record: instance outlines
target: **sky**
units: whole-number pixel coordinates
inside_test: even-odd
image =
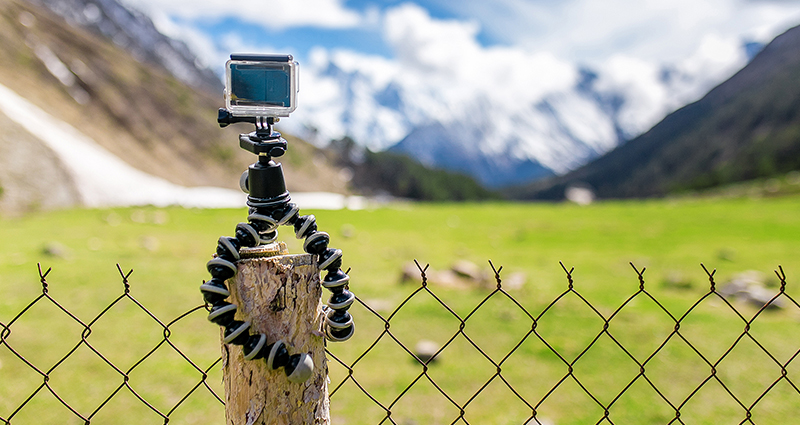
[[[800,2],[783,0],[429,0],[415,2],[391,0],[227,0],[125,0],[130,4],[150,14],[161,29],[186,39],[210,66],[222,68],[223,59],[232,51],[251,50],[293,53],[300,60],[307,59],[312,49],[345,50],[392,60],[402,53],[403,47],[392,40],[392,30],[387,22],[399,18],[416,20],[409,23],[410,31],[422,37],[435,35],[466,37],[485,49],[504,47],[528,53],[549,53],[559,59],[575,63],[596,64],[621,56],[647,61],[673,62],[690,58],[705,44],[716,43],[740,44],[744,41],[765,42],[792,26],[800,24]]]
[[[601,75],[599,87],[627,94],[630,115],[627,119],[632,134],[647,129],[667,113],[697,98],[747,64],[749,46],[764,44],[787,29],[800,24],[800,0],[333,0],[122,0],[149,14],[162,32],[187,42],[205,64],[221,75],[231,52],[275,53],[292,54],[300,63],[300,113],[334,116],[333,103],[341,94],[330,79],[324,79],[324,69],[330,62],[345,70],[357,70],[368,77],[373,90],[379,91],[392,82],[401,81],[407,87],[419,87],[419,96],[431,96],[436,107],[457,108],[465,99],[486,98],[498,103],[514,97],[522,106],[577,84],[582,69],[589,68]],[[407,127],[387,125],[384,145],[402,136]],[[665,87],[663,73],[668,67],[681,77]],[[330,124],[330,138],[346,131]]]

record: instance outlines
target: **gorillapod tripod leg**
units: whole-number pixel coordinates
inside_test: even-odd
[[[282,225],[293,226],[297,239],[305,239],[303,246],[305,252],[315,257],[318,268],[326,274],[321,280],[322,286],[332,291],[325,316],[324,333],[328,340],[337,342],[349,339],[354,333],[354,322],[348,310],[355,300],[355,295],[349,291],[349,277],[342,269],[342,251],[328,246],[330,239],[329,233],[318,231],[315,217],[311,215],[300,216],[298,206],[292,202],[286,187],[281,164],[273,162],[272,157],[281,155],[285,152],[287,144],[280,134],[272,131],[272,119],[256,119],[257,130],[253,133],[240,135],[240,146],[258,155],[258,161],[249,167],[243,186],[249,191],[248,201],[249,211],[248,222],[237,224],[234,237],[219,237],[215,258],[208,262],[207,267],[212,279],[201,286],[201,291],[207,304],[211,306],[208,319],[224,328],[223,343],[243,346],[244,359],[251,360],[264,358],[271,369],[283,368],[290,381],[303,382],[311,376],[314,363],[306,353],[290,355],[282,340],[269,344],[264,334],[253,334],[249,332],[251,322],[235,320],[237,306],[227,301],[230,292],[224,281],[235,276],[241,248],[257,246],[274,242],[277,237],[278,227]]]

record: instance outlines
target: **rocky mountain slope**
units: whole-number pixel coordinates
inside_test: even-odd
[[[214,72],[200,64],[196,57],[184,42],[167,37],[158,31],[151,20],[145,15],[114,0],[28,0],[34,4],[43,6],[63,18],[71,25],[86,29],[108,40],[127,51],[138,61],[142,61],[156,66],[168,72],[184,83],[192,87],[214,93],[221,93],[222,83]]]
[[[649,131],[585,166],[564,176],[509,191],[514,197],[526,199],[562,199],[567,186],[588,185],[602,198],[617,198],[659,196],[678,191],[704,188],[761,177],[765,177],[800,169],[800,27],[794,27],[768,44],[743,70],[715,88],[700,100],[684,107],[668,116]]]
[[[248,126],[220,129],[216,123],[216,109],[223,104],[221,95],[208,87],[191,87],[167,71],[164,66],[137,59],[107,36],[68,20],[37,3],[20,0],[0,0],[0,83],[39,107],[55,119],[65,122],[132,167],[179,185],[237,188],[239,175],[253,159],[252,155],[238,148],[238,133],[252,131]],[[29,132],[0,115],[4,124],[0,128],[0,193],[0,211],[17,211],[77,204],[75,183],[64,172],[58,156],[53,154]],[[290,138],[290,150],[282,160],[290,190],[344,192],[347,186],[340,169],[329,164],[317,149],[297,139]],[[86,2],[105,12],[99,3]],[[84,9],[84,15],[96,16]]]

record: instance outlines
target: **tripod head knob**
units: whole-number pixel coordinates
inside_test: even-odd
[[[247,134],[240,134],[240,147],[250,152],[260,156],[275,157],[280,157],[285,153],[288,147],[287,141],[281,137],[280,133],[273,132],[266,138],[258,134],[258,132],[254,132]]]

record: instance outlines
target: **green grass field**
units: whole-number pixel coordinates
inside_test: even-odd
[[[351,290],[386,318],[420,283],[400,283],[402,267],[415,259],[435,270],[444,270],[464,258],[491,272],[488,261],[503,269],[502,275],[525,274],[524,286],[507,290],[535,318],[568,287],[567,277],[559,262],[574,270],[575,289],[607,318],[640,286],[631,262],[644,273],[647,289],[677,318],[709,290],[708,277],[699,264],[713,271],[719,285],[740,272],[754,270],[766,273],[776,293],[778,280],[772,271],[782,264],[787,276],[787,293],[800,299],[795,277],[800,270],[800,195],[767,199],[683,199],[636,202],[606,202],[584,207],[567,204],[402,204],[359,211],[313,211],[321,229],[331,234],[331,246],[344,249],[345,268],[351,267]],[[205,265],[220,235],[230,235],[237,222],[245,220],[246,210],[134,209],[52,211],[0,222],[0,322],[6,324],[42,291],[36,264],[50,269],[48,293],[86,324],[124,291],[115,263],[131,274],[131,295],[165,323],[202,303],[198,287],[207,276]],[[800,393],[783,379],[762,399],[761,393],[781,376],[781,368],[747,336],[718,365],[716,375],[681,408],[681,421],[694,424],[739,423],[745,419],[743,409],[728,394],[721,382],[747,407],[759,400],[753,410],[753,423],[789,423],[800,408]],[[536,329],[563,357],[574,364],[575,377],[601,402],[607,405],[639,372],[638,366],[605,334],[584,355],[580,352],[603,330],[603,321],[574,294],[568,294],[543,315]],[[52,305],[41,301],[14,324],[7,343],[43,371],[50,368],[80,341],[82,327]],[[93,325],[87,341],[122,370],[128,369],[162,339],[162,328],[132,303],[124,299]],[[122,382],[121,376],[84,345],[54,371],[47,383],[82,415],[90,415]],[[201,379],[193,367],[166,345],[131,372],[130,386],[164,414]],[[467,321],[463,332],[497,363],[531,330],[531,319],[503,294],[496,294]],[[355,367],[354,378],[386,407],[423,371],[422,367],[386,335]],[[566,374],[568,367],[533,334],[502,365],[502,378],[534,405]],[[456,403],[465,404],[495,373],[495,367],[459,334],[427,373]],[[678,405],[710,374],[710,367],[676,335],[647,365],[646,375],[673,404]],[[612,320],[608,331],[642,362],[672,333],[674,321],[647,297],[639,295]],[[741,334],[746,324],[715,295],[702,303],[681,324],[681,334],[714,364]],[[391,319],[391,332],[409,348],[423,338],[443,344],[457,333],[460,322],[424,291],[411,300]],[[800,386],[800,364],[791,360],[800,347],[800,311],[795,307],[762,313],[749,331],[781,363],[787,363],[787,377]],[[454,422],[460,412],[424,376],[391,409],[395,423],[437,424]],[[523,424],[532,413],[497,376],[465,408],[468,423]],[[570,377],[538,407],[538,416],[558,425],[597,423],[604,412]],[[613,405],[609,413],[614,423],[668,424],[675,412],[641,377]],[[219,355],[218,331],[200,310],[172,327],[170,340],[202,368],[211,365]],[[42,378],[0,345],[0,418],[5,418],[43,382]],[[334,424],[379,423],[386,414],[349,380],[331,397]],[[141,423],[164,423],[124,387],[93,419],[92,423]],[[352,307],[358,332],[352,341],[329,346],[336,356],[350,364],[383,332],[384,323],[359,305]],[[170,414],[170,423],[222,423],[225,417],[220,403],[201,388]],[[11,423],[84,423],[60,404],[45,387]],[[449,288],[433,284],[429,287],[463,319],[493,288]],[[344,369],[330,362],[332,389],[348,375]],[[301,253],[301,245],[287,228],[281,234],[293,253]],[[210,385],[222,396],[221,375],[216,367],[210,374]],[[747,320],[758,311],[755,307],[733,303]],[[666,284],[679,276],[680,286]]]

